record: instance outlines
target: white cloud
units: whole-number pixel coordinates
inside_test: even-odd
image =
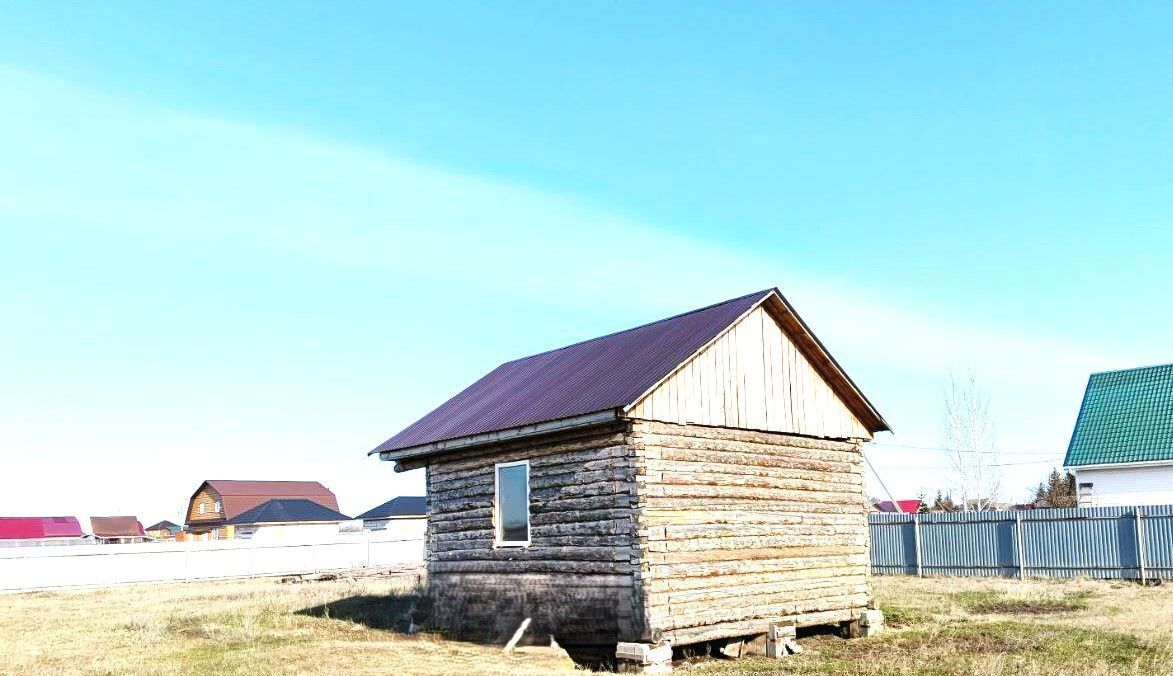
[[[363,374],[371,347],[325,329],[314,346],[273,345],[280,358],[312,359],[327,353],[338,363],[298,379],[210,383],[197,365],[181,362],[129,363],[121,376],[92,364],[79,390],[63,383],[36,397],[35,368],[0,387],[0,402],[11,408],[0,433],[0,450],[23,470],[0,477],[5,503],[22,512],[79,514],[132,511],[147,519],[177,516],[178,503],[204,478],[321,478],[339,493],[344,511],[362,510],[398,492],[420,490],[418,476],[398,477],[362,457],[362,451],[479,373],[445,371],[430,364],[450,357],[454,343],[468,346],[460,370],[498,357],[500,341],[513,340],[510,356],[642,322],[759,288],[779,285],[896,428],[901,444],[935,445],[939,387],[947,369],[972,366],[990,389],[1004,447],[1062,449],[1088,370],[1128,365],[1120,356],[1066,338],[1024,334],[961,308],[921,309],[905,298],[879,297],[866,290],[866,270],[880,261],[838,261],[826,270],[784,259],[785,232],[776,251],[750,251],[723,243],[719,232],[703,239],[636,221],[572,199],[508,182],[447,171],[292,130],[179,113],[0,67],[0,86],[10,103],[0,113],[0,222],[9,234],[81,240],[108,240],[110,246],[165,243],[164,260],[197,250],[208,261],[231,254],[255,262],[258,277],[279,268],[326,281],[345,278],[355,294],[379,288],[387,307],[362,308],[342,295],[323,322],[355,326],[363,314],[409,308],[422,318],[441,311],[466,317],[468,334],[452,338],[451,327],[382,325],[385,350],[411,353],[393,373]],[[869,455],[897,493],[940,487],[940,457],[932,452],[874,450]],[[75,308],[64,301],[62,312],[97,313],[79,287]],[[241,343],[267,326],[239,325]],[[200,284],[216,282],[198,269],[184,273]],[[1015,490],[1032,479],[1025,475],[1006,481]],[[232,336],[207,334],[206,340],[228,343]]]

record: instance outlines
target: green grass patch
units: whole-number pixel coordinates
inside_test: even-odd
[[[260,653],[269,653],[292,645],[299,640],[292,637],[259,636],[250,640],[211,641],[207,640],[196,642],[177,657],[185,673],[200,674],[264,674],[284,672],[288,665],[274,664],[272,659],[258,659]]]
[[[879,609],[883,612],[885,623],[891,628],[908,628],[929,623],[933,620],[936,614],[925,608],[921,607],[881,604]]]
[[[957,623],[934,628],[892,632],[873,639],[849,640],[828,637],[803,642],[808,652],[781,660],[749,659],[704,669],[705,673],[728,674],[767,673],[785,675],[861,676],[967,676],[977,673],[994,676],[1019,676],[1025,672],[1042,676],[1072,676],[1096,673],[1130,675],[1168,673],[1168,665],[1173,656],[1167,645],[1149,643],[1131,635],[1072,627],[1020,622],[996,622],[983,624]]]

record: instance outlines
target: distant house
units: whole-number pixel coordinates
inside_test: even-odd
[[[394,530],[399,531],[404,534],[415,533],[422,537],[426,527],[426,498],[422,496],[400,496],[367,511],[355,518],[362,520],[364,529],[371,531]]]
[[[234,528],[236,539],[312,539],[327,538],[338,534],[342,525],[352,522],[350,518],[336,511],[308,499],[271,499],[228,520],[228,524]],[[353,530],[360,530],[362,525],[355,523]]]
[[[235,525],[228,522],[253,508],[274,499],[301,499],[308,500],[334,511],[338,509],[337,499],[333,493],[319,482],[311,481],[263,481],[209,480],[202,483],[190,498],[186,518],[189,539],[199,540],[216,539],[230,539],[234,537]]]
[[[90,518],[92,533],[99,542],[105,544],[124,544],[149,541],[149,539],[140,521],[134,516],[95,516]]]
[[[1117,506],[1173,504],[1173,364],[1091,374],[1064,461],[1064,467],[1075,475],[1079,506]]]
[[[85,542],[84,535],[80,524],[75,517],[0,517],[0,547],[57,545],[66,544],[81,544]]]
[[[182,527],[167,520],[163,520],[145,529],[148,536],[158,540],[174,539],[178,533],[182,530]]]
[[[892,513],[899,512],[910,514],[919,512],[923,504],[921,500],[917,499],[907,499],[895,501],[877,501],[873,503],[873,511],[878,512]]]

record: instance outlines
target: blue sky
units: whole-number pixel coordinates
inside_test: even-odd
[[[363,3],[77,5],[28,2],[0,11],[0,349],[6,355],[0,386],[0,514],[136,512],[144,521],[177,517],[202,478],[318,478],[332,487],[350,513],[423,486],[419,474],[397,475],[363,453],[501,361],[644,322],[760,288],[779,285],[898,432],[881,444],[938,445],[941,390],[950,370],[972,368],[989,393],[1005,463],[1004,494],[1015,499],[1063,454],[1088,371],[1169,361],[1173,185],[1173,54],[1166,37],[1173,10],[1157,4],[942,5],[694,4],[447,4],[442,8]],[[876,446],[868,456],[900,496],[945,485],[941,452]]]

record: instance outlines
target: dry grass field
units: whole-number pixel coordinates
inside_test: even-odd
[[[446,641],[429,634],[403,635],[399,622],[408,605],[411,583],[382,579],[294,584],[265,580],[123,587],[97,591],[38,593],[0,596],[0,672],[18,674],[73,673],[96,674],[537,674],[576,673],[566,660],[549,651],[527,649],[507,657],[498,648]],[[807,674],[875,676],[1068,676],[1173,674],[1173,586],[1143,588],[1135,584],[1086,581],[1018,581],[944,578],[875,578],[877,596],[893,627],[878,638],[849,641],[823,634],[801,637],[805,653],[782,660],[705,661],[676,667],[680,672],[719,676],[734,674]]]

